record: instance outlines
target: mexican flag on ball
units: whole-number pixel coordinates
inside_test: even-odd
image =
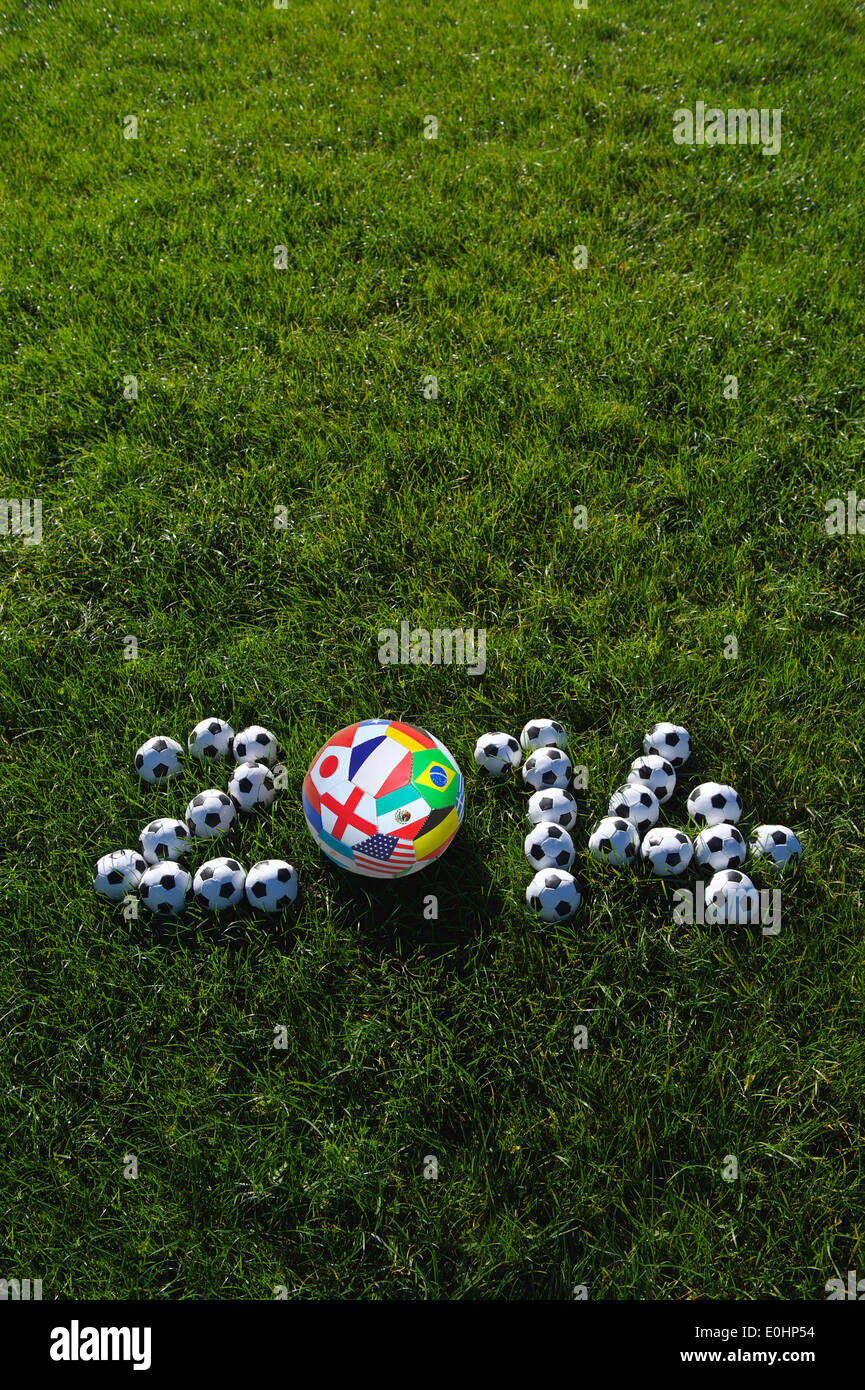
[[[332,736],[315,755],[303,783],[303,809],[310,832],[325,854],[335,863],[355,873],[376,878],[404,877],[420,870],[444,854],[462,821],[465,807],[464,778],[448,749],[428,731],[391,719],[370,719],[354,723]]]

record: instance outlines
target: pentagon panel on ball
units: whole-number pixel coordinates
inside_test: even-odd
[[[697,824],[708,826],[724,823],[733,823],[738,821],[742,814],[742,802],[740,796],[731,786],[714,782],[704,782],[693,789],[687,800],[687,810],[689,815]]]
[[[183,770],[184,750],[178,742],[168,736],[158,736],[148,740],[138,748],[134,756],[134,765],[139,775],[145,782],[156,785],[163,784]]]
[[[534,791],[550,788],[565,789],[572,775],[573,770],[569,759],[565,753],[554,747],[543,747],[529,756],[522,768],[522,776],[525,783]]]
[[[800,863],[803,852],[802,845],[796,836],[788,827],[778,824],[764,824],[756,827],[753,832],[749,850],[762,867],[781,869],[794,869]]]
[[[647,732],[643,740],[643,755],[659,755],[671,763],[676,770],[683,766],[689,758],[691,750],[688,731],[681,726],[665,721],[654,724]]]
[[[381,879],[407,876],[425,868],[444,853],[462,822],[465,808],[464,779],[449,749],[429,732],[394,719],[381,718],[360,721],[341,730],[316,752],[303,783],[303,807],[307,825],[316,843],[334,863],[362,876]]]
[[[514,737],[503,732],[494,732],[481,735],[476,742],[474,752],[474,760],[480,771],[494,777],[500,777],[507,771],[518,767],[521,760],[521,754],[518,742]]]
[[[565,728],[560,722],[546,718],[540,718],[528,722],[521,731],[520,742],[523,748],[528,751],[536,751],[541,748],[550,747],[565,748],[567,744],[567,734]]]

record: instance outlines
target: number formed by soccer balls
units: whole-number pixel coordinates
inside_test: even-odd
[[[676,771],[688,761],[691,750],[689,732],[681,726],[670,722],[663,721],[655,724],[647,732],[643,740],[643,755],[659,755],[671,763]]]
[[[474,760],[480,770],[494,777],[502,776],[506,771],[519,767],[521,756],[519,744],[514,737],[503,732],[494,732],[481,735],[476,742],[474,750]]]
[[[753,923],[759,920],[760,905],[757,890],[749,877],[737,869],[726,869],[715,874],[708,882],[705,892],[705,920],[710,923],[744,925]]]
[[[230,797],[218,789],[210,788],[196,795],[187,806],[184,819],[195,837],[205,839],[215,838],[227,832],[236,818],[236,809]]]
[[[590,836],[588,845],[590,856],[600,862],[616,867],[634,866],[639,853],[639,841],[635,827],[630,821],[621,817],[607,816],[600,821]]]
[[[641,856],[644,863],[656,877],[677,877],[685,872],[693,861],[694,851],[690,838],[683,832],[668,826],[659,826],[649,830],[642,842],[641,849]]]
[[[176,740],[166,736],[157,736],[147,740],[137,750],[134,756],[134,765],[140,777],[147,783],[161,785],[182,771],[183,765],[184,750]]]
[[[687,810],[690,817],[699,825],[710,826],[722,823],[732,824],[738,821],[742,814],[742,801],[738,793],[731,786],[711,781],[700,784],[692,790],[687,799]]]
[[[259,725],[250,725],[234,736],[233,747],[234,758],[237,763],[256,761],[271,764],[275,761],[277,754],[277,740],[271,732]]]
[[[632,763],[626,781],[647,786],[662,804],[668,801],[674,792],[676,784],[676,774],[673,765],[665,758],[655,753],[636,758]]]
[[[572,775],[572,766],[566,754],[556,747],[543,747],[529,756],[522,768],[522,776],[525,783],[535,791],[547,788],[565,789]]]
[[[229,781],[228,788],[229,794],[240,810],[250,813],[257,808],[265,808],[271,806],[276,796],[274,778],[267,764],[254,762],[243,762],[236,767]]]
[[[219,912],[235,906],[243,897],[246,879],[246,873],[236,859],[220,857],[208,860],[198,868],[193,881],[193,892],[197,903],[208,911]]]
[[[178,863],[171,861],[149,867],[143,875],[139,885],[139,893],[142,903],[153,913],[166,917],[175,915],[181,911],[185,904],[192,882],[189,872]]]
[[[542,869],[533,877],[526,890],[526,900],[528,907],[543,921],[560,921],[569,918],[575,914],[581,903],[581,895],[575,879],[571,874],[563,870]]]
[[[121,849],[102,856],[97,860],[92,881],[94,890],[111,901],[119,901],[128,893],[138,888],[142,877],[148,866],[141,853],[131,849]]]
[[[575,850],[572,839],[567,830],[555,823],[539,822],[527,835],[524,842],[524,848],[527,860],[534,869],[549,867],[553,868],[570,869],[575,857]]]
[[[532,824],[537,824],[543,821],[553,822],[570,831],[576,824],[578,813],[577,802],[573,795],[566,790],[555,788],[546,789],[533,793],[528,802],[527,819]]]
[[[425,868],[445,852],[463,819],[465,804],[464,780],[457,763],[444,744],[427,731],[396,720],[382,718],[359,721],[336,733],[315,755],[303,784],[303,808],[309,831],[324,853],[337,864],[363,876],[378,878],[404,877]]]
[[[247,874],[245,887],[246,897],[250,906],[260,911],[272,914],[279,912],[290,906],[296,900],[298,889],[298,876],[293,866],[282,859],[269,859],[254,864]]]
[[[520,743],[525,751],[534,751],[546,747],[556,747],[563,750],[567,743],[567,735],[564,727],[560,722],[550,719],[542,718],[529,721],[522,730],[520,736]]]
[[[232,751],[234,731],[226,721],[218,718],[209,718],[198,722],[188,737],[188,750],[191,755],[202,762],[217,761],[227,758]]]
[[[629,782],[618,788],[611,797],[608,808],[609,816],[627,819],[633,824],[640,839],[657,823],[660,813],[660,806],[657,798],[648,786],[633,782]]]
[[[148,823],[141,832],[139,838],[142,853],[148,864],[153,865],[166,860],[176,861],[189,852],[192,846],[192,838],[190,830],[184,821],[168,817],[156,819]]]
[[[767,866],[779,869],[793,869],[800,863],[803,852],[802,845],[794,833],[788,827],[778,824],[764,824],[756,827],[753,832],[750,844],[751,854],[761,862],[761,867]]]
[[[702,868],[710,868],[716,872],[727,869],[737,869],[745,860],[747,849],[743,835],[735,825],[724,822],[708,826],[699,834],[694,842],[694,853],[697,864]]]

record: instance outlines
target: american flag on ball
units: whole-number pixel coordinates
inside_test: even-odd
[[[379,873],[383,876],[393,876],[403,871],[416,862],[416,855],[412,841],[400,840],[395,836],[387,834],[377,834],[353,847],[354,860],[358,866],[371,872]]]

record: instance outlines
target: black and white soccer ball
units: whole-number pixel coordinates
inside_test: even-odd
[[[214,762],[226,758],[232,751],[234,731],[226,721],[215,717],[202,720],[196,725],[188,737],[188,750],[191,755],[202,762]]]
[[[549,822],[539,822],[527,835],[524,842],[524,849],[528,862],[535,869],[550,868],[570,869],[575,857],[575,850],[571,836],[562,826]]]
[[[134,765],[140,777],[147,783],[159,785],[163,784],[183,770],[184,749],[176,740],[166,736],[159,736],[149,739],[137,749],[134,758]]]
[[[531,824],[537,824],[543,821],[553,822],[570,831],[577,823],[578,809],[576,800],[570,792],[557,788],[534,792],[528,801],[527,818]]]
[[[531,754],[523,765],[522,776],[525,783],[535,791],[548,788],[566,789],[573,770],[569,759],[563,751],[554,747],[544,747]]]
[[[626,781],[647,786],[662,804],[668,801],[674,792],[676,784],[676,773],[672,764],[665,758],[655,753],[636,758],[632,763]]]
[[[690,838],[683,832],[668,826],[659,826],[649,830],[642,842],[641,849],[641,857],[643,862],[656,877],[677,877],[685,872],[693,861],[694,851]]]
[[[233,752],[236,763],[255,761],[271,764],[277,759],[277,741],[274,735],[262,726],[250,725],[234,736]]]
[[[715,782],[706,782],[700,784],[692,790],[687,799],[687,812],[698,825],[710,826],[722,823],[736,823],[741,817],[743,808],[741,798],[736,790],[728,785]]]
[[[629,782],[616,789],[609,802],[608,811],[609,816],[623,818],[631,821],[635,828],[640,839],[657,823],[660,813],[660,806],[657,798],[648,786],[635,782]]]
[[[736,869],[744,862],[747,852],[747,846],[741,831],[733,823],[721,823],[708,826],[694,840],[694,851],[696,863],[702,868],[709,868],[716,872],[727,869]]]
[[[519,744],[514,737],[503,732],[490,732],[482,735],[477,739],[474,750],[474,759],[478,769],[494,777],[499,777],[509,770],[517,768],[522,760]]]
[[[588,845],[590,856],[598,861],[616,867],[635,866],[639,853],[639,841],[636,830],[631,821],[622,817],[608,816],[601,820],[590,835]]]
[[[103,896],[112,901],[119,901],[128,893],[137,889],[148,865],[140,853],[131,849],[121,849],[104,855],[97,860],[92,881],[94,889]]]
[[[788,827],[778,824],[764,824],[756,827],[753,832],[750,844],[751,855],[762,862],[761,867],[767,866],[781,869],[795,869],[801,861],[803,851],[801,843],[796,836]]]
[[[205,861],[196,872],[193,882],[193,891],[196,902],[202,907],[211,912],[219,912],[237,905],[243,897],[246,880],[246,873],[236,859],[220,857]]]
[[[141,832],[139,838],[142,853],[148,864],[152,865],[166,860],[177,861],[191,849],[192,845],[191,831],[184,821],[166,817],[156,819],[148,823]]]
[[[185,904],[192,882],[190,874],[184,867],[171,860],[148,868],[140,880],[139,893],[142,902],[153,913],[166,917],[175,915],[181,911]]]
[[[672,764],[676,771],[687,762],[691,751],[689,734],[685,728],[670,722],[663,721],[655,724],[648,730],[643,739],[643,755],[660,755]]]
[[[579,907],[582,899],[575,879],[571,874],[563,870],[542,869],[533,877],[526,890],[526,902],[535,915],[545,921],[560,921],[572,917]]]
[[[194,797],[186,808],[185,820],[195,837],[202,839],[214,838],[226,833],[236,819],[236,809],[230,797],[218,789],[207,789]]]
[[[758,922],[760,918],[759,894],[750,878],[738,869],[727,869],[716,873],[706,885],[704,915],[707,923],[745,925]]]
[[[271,806],[277,794],[271,769],[265,763],[245,762],[236,767],[229,781],[228,788],[229,794],[240,810],[247,812]]]
[[[296,899],[298,891],[298,876],[293,866],[282,859],[271,859],[258,862],[252,866],[246,878],[245,890],[247,900],[253,908],[268,913],[275,913],[283,910],[293,904]]]
[[[533,751],[546,747],[556,747],[563,750],[567,744],[567,735],[564,727],[560,722],[545,718],[529,720],[520,733],[520,744],[524,750]]]

